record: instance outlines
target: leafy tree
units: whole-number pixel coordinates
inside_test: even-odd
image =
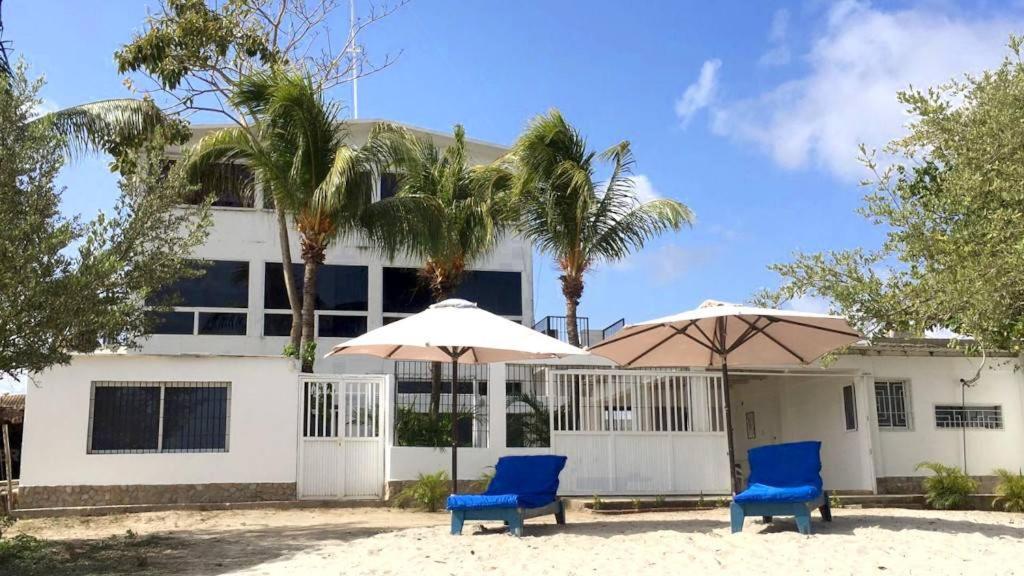
[[[175,209],[187,191],[176,173],[165,176],[155,154],[168,140],[155,138],[153,147],[123,154],[128,166],[119,183],[120,195],[111,214],[100,214],[91,222],[62,217],[59,211],[61,192],[54,181],[64,162],[67,144],[54,128],[55,117],[34,118],[41,82],[27,80],[24,65],[17,67],[8,84],[0,87],[0,172],[0,258],[5,264],[0,270],[0,372],[14,376],[68,361],[71,352],[90,352],[100,347],[134,346],[152,327],[144,301],[165,285],[196,272],[188,253],[203,240],[208,223],[206,208]]]
[[[375,237],[385,251],[391,254],[401,252],[424,261],[419,275],[429,289],[434,303],[449,297],[459,285],[466,269],[490,254],[511,222],[507,194],[511,180],[509,173],[498,167],[470,166],[463,127],[456,124],[453,135],[454,142],[442,150],[430,138],[415,135],[400,127],[384,126],[375,129],[370,147],[377,148],[376,157],[386,159],[399,172],[396,195],[374,205],[371,210],[382,232]],[[438,416],[441,390],[441,363],[434,362],[432,369],[432,387],[428,413],[436,420]]]
[[[248,138],[254,140],[260,137],[254,122],[254,112],[245,107],[234,94],[244,77],[277,66],[294,66],[307,70],[318,90],[327,90],[355,78],[383,70],[394,62],[394,58],[386,54],[381,62],[371,62],[355,43],[357,35],[393,13],[405,4],[404,0],[374,8],[366,16],[351,23],[350,36],[340,45],[331,42],[329,22],[336,17],[339,0],[226,0],[212,4],[204,0],[163,0],[159,10],[148,19],[147,26],[114,55],[122,74],[143,73],[149,80],[140,90],[169,102],[169,110],[185,113],[210,113],[222,116],[248,133]],[[293,318],[288,350],[297,354],[301,347],[301,300],[293,274],[287,215],[281,204],[275,203],[283,265],[282,270]],[[263,182],[272,196],[277,197],[281,193],[272,189],[273,182]]]
[[[366,209],[371,201],[375,167],[372,145],[358,149],[346,144],[347,133],[336,103],[326,101],[310,76],[295,70],[276,69],[269,72],[256,72],[242,79],[232,97],[235,105],[251,110],[258,121],[255,131],[240,127],[226,128],[207,135],[189,152],[185,163],[194,174],[213,161],[243,160],[249,163],[273,193],[275,204],[292,217],[299,233],[304,272],[301,301],[301,356],[304,371],[312,372],[316,335],[314,331],[317,271],[324,261],[327,248],[339,236],[358,232],[366,227]]]
[[[659,199],[641,203],[637,200],[631,173],[634,162],[628,141],[620,142],[599,155],[588,149],[584,138],[556,109],[534,118],[515,144],[512,153],[517,172],[516,190],[520,231],[534,242],[540,250],[553,256],[562,273],[560,277],[562,292],[566,301],[566,320],[569,343],[580,346],[577,322],[577,309],[584,290],[584,275],[600,261],[618,261],[639,249],[651,238],[667,230],[678,230],[692,222],[693,214],[685,205],[674,200]],[[595,171],[600,161],[611,162],[611,173],[606,182],[596,181]]]
[[[1009,55],[997,69],[950,82],[925,91],[912,89],[897,94],[913,119],[907,135],[891,143],[883,150],[893,163],[884,168],[862,146],[863,160],[875,175],[860,213],[887,231],[883,245],[875,250],[858,249],[811,254],[797,253],[794,262],[772,266],[785,279],[782,287],[769,296],[778,301],[809,294],[824,297],[869,335],[894,331],[921,334],[927,329],[944,328],[973,338],[973,346],[1019,350],[1019,343],[1024,336],[1024,145],[1024,64],[1021,60],[1021,39],[1012,36]]]

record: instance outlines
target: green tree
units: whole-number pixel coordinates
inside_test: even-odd
[[[301,255],[304,265],[301,305],[301,356],[304,371],[312,372],[315,356],[316,336],[314,329],[317,272],[332,241],[343,235],[358,233],[366,228],[366,210],[371,201],[375,167],[372,145],[358,149],[346,143],[347,133],[338,104],[327,101],[309,76],[299,71],[278,69],[268,72],[255,72],[241,80],[232,96],[234,106],[251,110],[256,121],[255,131],[240,127],[222,129],[205,136],[188,152],[185,163],[194,175],[212,162],[241,160],[250,164],[262,181],[268,184],[276,205],[293,219],[300,236]]]
[[[309,71],[317,88],[325,91],[363,75],[379,72],[393,63],[395,58],[386,54],[381,61],[373,62],[355,44],[356,35],[392,14],[406,3],[402,0],[372,8],[367,15],[351,23],[349,37],[343,42],[330,42],[330,23],[337,19],[338,0],[227,0],[211,4],[205,0],[165,0],[149,18],[146,27],[114,54],[121,74],[143,74],[149,81],[137,88],[167,103],[169,111],[220,115],[247,133],[250,140],[261,139],[252,111],[237,104],[246,100],[237,98],[235,92],[244,77],[276,67],[290,65]],[[302,325],[301,300],[293,274],[287,214],[280,203],[275,203],[282,260],[282,272],[293,316],[288,350],[299,353]],[[271,181],[257,185],[274,186]],[[129,86],[136,87],[129,76]]]
[[[780,300],[809,295],[824,297],[868,334],[882,334],[892,331],[920,334],[929,329],[946,328],[974,339],[973,345],[1017,350],[1024,335],[1024,145],[1024,64],[1021,60],[1021,39],[1012,36],[1009,55],[998,68],[976,76],[968,76],[924,91],[912,89],[897,94],[913,119],[906,136],[890,143],[884,150],[889,166],[883,167],[862,147],[863,159],[875,177],[864,184],[870,188],[860,212],[873,223],[885,228],[886,234],[882,247],[810,254],[797,253],[793,262],[773,266],[785,282],[771,297]]]
[[[577,309],[584,290],[584,275],[600,261],[618,261],[639,249],[650,239],[668,230],[678,230],[692,222],[693,214],[685,205],[675,200],[660,199],[639,203],[631,173],[634,162],[628,141],[619,142],[599,155],[588,149],[584,138],[556,109],[534,118],[515,144],[511,156],[517,171],[516,191],[520,231],[535,244],[540,251],[552,255],[561,271],[561,288],[566,301],[566,320],[569,343],[580,346],[577,322]],[[611,163],[611,173],[606,181],[599,182],[594,173],[601,161]]]
[[[415,135],[400,127],[382,126],[374,130],[369,147],[379,149],[374,155],[390,163],[392,168],[397,169],[398,187],[395,195],[374,205],[371,210],[380,233],[374,236],[387,254],[403,253],[424,261],[419,276],[429,289],[433,302],[439,302],[451,296],[463,278],[465,270],[491,253],[511,223],[508,198],[511,175],[497,166],[470,166],[463,126],[455,125],[453,143],[441,150],[431,138]],[[429,413],[436,421],[439,409],[441,389],[441,364],[434,362],[432,368],[432,384]]]
[[[160,288],[197,271],[187,255],[203,240],[208,223],[205,207],[176,209],[187,191],[177,175],[164,176],[152,148],[123,152],[132,170],[123,174],[119,182],[120,194],[113,211],[88,222],[61,216],[59,209],[61,194],[54,181],[64,162],[67,145],[54,128],[55,119],[35,119],[41,82],[27,80],[24,65],[17,67],[8,84],[0,86],[0,172],[0,278],[0,372],[14,376],[68,361],[71,352],[90,352],[100,347],[134,346],[151,328],[146,300],[158,293]],[[153,145],[162,147],[166,141],[158,138]]]

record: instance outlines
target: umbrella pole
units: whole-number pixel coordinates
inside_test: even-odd
[[[451,450],[452,455],[451,466],[452,475],[451,480],[451,493],[455,495],[458,491],[457,486],[457,469],[458,427],[457,428],[458,410],[458,356],[452,354],[452,382],[451,397],[452,401],[451,418],[451,433],[450,431],[452,445]]]
[[[735,470],[736,466],[733,432],[733,427],[731,413],[731,399],[727,358],[723,355],[722,360],[722,376],[724,395],[724,417],[726,425],[727,443],[728,458],[729,464],[730,485],[732,490],[732,494],[735,495],[739,492],[739,484]]]

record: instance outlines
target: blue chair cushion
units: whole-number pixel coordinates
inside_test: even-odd
[[[474,510],[500,508],[538,508],[555,501],[556,496],[552,495],[543,496],[537,495],[530,496],[511,494],[492,495],[486,494],[469,494],[465,495],[452,495],[447,498],[447,510]]]
[[[820,449],[821,441],[806,441],[757,447],[748,451],[750,471],[748,485],[760,484],[777,488],[809,486],[817,488],[819,492],[822,488]]]
[[[484,494],[480,495],[450,495],[448,501],[448,510],[496,508],[536,508],[545,506],[555,501],[559,483],[559,475],[568,460],[565,456],[553,455],[532,455],[530,456],[507,456],[499,458],[495,468],[495,475]]]
[[[822,488],[811,485],[780,487],[770,486],[762,484],[752,484],[745,490],[733,498],[736,503],[757,502],[795,503],[812,501],[818,498],[822,493]]]

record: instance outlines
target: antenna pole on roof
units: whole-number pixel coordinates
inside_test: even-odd
[[[350,8],[350,33],[348,43],[348,51],[350,56],[352,95],[352,119],[358,119],[358,79],[360,74],[361,66],[362,49],[358,44],[356,38],[356,22],[355,0],[349,0]]]

